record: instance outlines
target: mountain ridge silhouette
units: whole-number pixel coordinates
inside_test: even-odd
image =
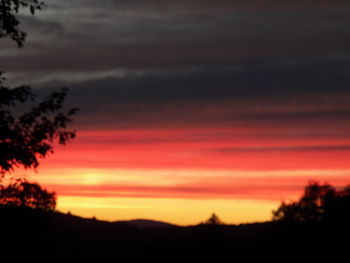
[[[141,228],[155,228],[174,227],[178,227],[178,225],[162,221],[155,220],[142,218],[137,218],[139,219],[123,220],[114,221],[111,223],[118,224],[124,224],[122,223],[128,224]]]
[[[349,224],[331,224],[320,222],[268,222],[237,225],[211,225],[201,224],[193,226],[155,227],[140,227],[127,221],[111,222],[99,220],[95,218],[83,218],[78,216],[56,212],[49,212],[29,208],[0,206],[0,246],[4,252],[10,255],[16,255],[16,259],[27,260],[35,257],[35,262],[82,262],[82,260],[95,260],[99,262],[107,262],[110,258],[114,258],[121,262],[196,262],[208,260],[224,261],[233,257],[237,260],[243,260],[269,259],[269,263],[284,257],[295,260],[309,258],[313,260],[320,258],[340,256],[346,256],[348,249],[348,244],[339,236],[350,236]],[[136,221],[136,223],[155,223],[151,220]]]

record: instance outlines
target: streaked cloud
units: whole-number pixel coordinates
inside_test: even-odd
[[[323,146],[316,145],[312,146],[297,146],[275,147],[255,147],[233,148],[228,148],[230,147],[224,148],[218,148],[210,149],[210,151],[225,153],[236,152],[269,152],[273,151],[278,152],[286,152],[290,151],[294,152],[319,151],[350,151],[350,145],[333,145]]]

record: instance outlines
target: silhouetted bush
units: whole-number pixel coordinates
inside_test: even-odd
[[[289,203],[283,202],[277,210],[273,211],[273,220],[278,221],[308,221],[333,220],[335,219],[340,220],[349,219],[350,203],[350,186],[348,186],[343,189],[338,190],[334,187],[328,184],[321,185],[317,182],[311,182],[305,188],[303,196],[297,201],[293,201]]]
[[[53,192],[49,192],[36,183],[29,182],[25,179],[18,179],[6,185],[0,185],[0,205],[16,206],[23,207],[27,207],[51,211],[55,210],[56,204],[56,194]]]

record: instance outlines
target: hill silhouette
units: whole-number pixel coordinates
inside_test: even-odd
[[[139,228],[160,228],[171,227],[175,227],[176,225],[160,221],[144,219],[134,219],[134,220],[116,221],[113,223],[118,224],[126,224],[138,227]]]
[[[183,227],[176,226],[162,227],[140,227],[136,225],[140,223],[149,223],[153,221],[137,221],[107,222],[54,212],[22,207],[0,206],[1,239],[0,244],[5,254],[14,255],[18,261],[22,259],[27,261],[34,258],[36,262],[68,262],[89,260],[90,261],[105,262],[111,259],[115,262],[177,262],[224,261],[266,259],[275,262],[285,259],[292,260],[308,259],[314,261],[328,256],[334,258],[347,254],[347,242],[340,237],[348,237],[350,233],[348,223],[335,224],[327,222],[270,222],[239,225],[202,225]],[[160,226],[156,221],[155,225]]]

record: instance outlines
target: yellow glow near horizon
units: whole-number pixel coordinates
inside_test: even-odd
[[[97,185],[103,182],[103,176],[102,174],[92,173],[89,173],[81,175],[81,184],[86,185]]]
[[[165,180],[170,183],[175,183],[188,181],[188,178],[195,179],[205,179],[214,177],[219,178],[225,178],[229,177],[233,179],[250,178],[259,178],[280,179],[286,177],[301,178],[316,177],[321,179],[333,177],[348,179],[350,174],[350,169],[328,170],[307,170],[302,169],[298,170],[270,170],[266,171],[248,170],[226,170],[174,169],[170,170],[164,169],[147,170],[131,169],[87,169],[77,168],[55,169],[48,167],[43,164],[40,170],[40,175],[32,171],[27,170],[19,171],[33,178],[38,180],[44,184],[49,184],[56,183],[61,184],[66,182],[68,184],[81,183],[95,180],[99,183],[117,183],[126,182],[135,183],[141,180],[145,183],[153,185]]]
[[[276,209],[282,200],[295,200],[302,194],[303,188],[309,180],[316,178],[321,182],[331,182],[335,185],[345,185],[349,178],[350,170],[300,170],[288,171],[284,170],[266,171],[220,170],[162,169],[146,170],[130,169],[46,169],[44,164],[40,175],[30,176],[51,191],[56,191],[58,196],[57,209],[65,213],[69,211],[75,215],[90,218],[94,216],[99,219],[111,221],[141,218],[159,220],[181,225],[188,225],[197,224],[207,219],[214,211],[225,222],[229,224],[236,224],[270,220],[272,215],[271,211]]]
[[[276,209],[279,203],[274,201],[241,200],[223,199],[180,199],[158,198],[101,198],[64,196],[59,198],[57,209],[62,212],[67,213],[68,211],[75,215],[90,218],[95,217],[100,220],[114,221],[135,219],[139,218],[163,221],[179,225],[194,225],[204,221],[214,212],[227,224],[235,224],[271,220],[271,210]]]

